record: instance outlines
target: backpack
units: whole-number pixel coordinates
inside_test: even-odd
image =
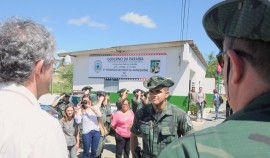
[[[221,105],[224,101],[223,98],[219,95],[219,101]]]

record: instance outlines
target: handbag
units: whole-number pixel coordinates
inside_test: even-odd
[[[98,118],[98,124],[100,131],[101,136],[104,136],[108,134],[108,132],[105,126],[104,126],[102,118]]]

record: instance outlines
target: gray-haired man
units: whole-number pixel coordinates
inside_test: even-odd
[[[48,92],[53,70],[52,65],[54,61],[53,54],[55,50],[55,43],[53,38],[47,30],[42,26],[32,21],[19,18],[12,18],[1,25],[0,30],[0,98],[1,102],[0,107],[0,123],[1,127],[0,132],[0,157],[6,157],[10,158],[21,157],[42,157],[47,158],[52,157],[63,158],[67,158],[67,148],[66,141],[58,120],[52,117],[46,112],[41,109],[37,99],[42,95]]]

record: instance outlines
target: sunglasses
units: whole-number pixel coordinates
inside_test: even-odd
[[[222,69],[224,66],[224,56],[226,52],[227,51],[220,51],[218,55],[216,55],[216,56],[218,63]],[[235,50],[233,49],[234,52],[239,56],[241,56],[249,60],[252,60],[253,58],[254,57],[250,54],[239,50]]]

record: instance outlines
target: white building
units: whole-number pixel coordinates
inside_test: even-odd
[[[142,84],[143,80],[155,75],[159,76],[163,76],[171,79],[175,82],[174,86],[170,88],[171,97],[169,99],[170,102],[179,106],[185,110],[188,101],[186,100],[191,84],[195,84],[196,90],[200,86],[202,86],[205,80],[206,66],[207,64],[201,53],[192,40],[187,40],[185,41],[178,41],[146,44],[122,46],[100,49],[63,53],[59,54],[60,57],[71,56],[71,61],[74,65],[74,70],[73,89],[78,89],[78,90],[87,85],[91,85],[93,87],[93,91],[103,90],[111,93],[111,100],[116,101],[117,96],[116,92],[122,88],[127,88],[132,93],[133,90],[138,88],[141,89],[146,90]],[[205,92],[209,94],[213,92]]]

